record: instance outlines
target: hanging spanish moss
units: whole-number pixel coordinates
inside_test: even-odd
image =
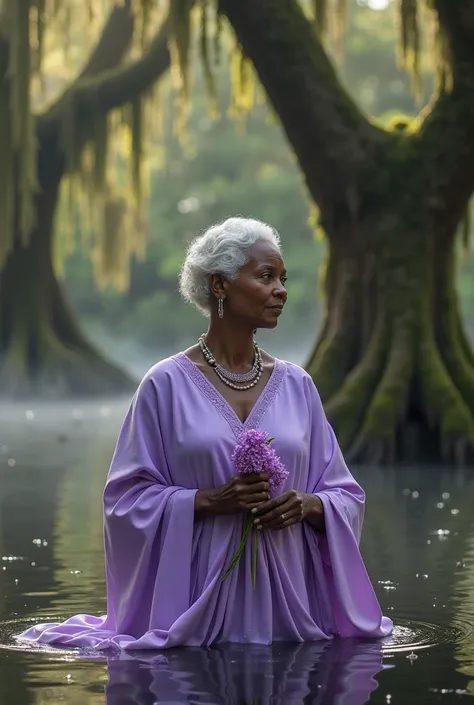
[[[213,8],[208,0],[202,0],[200,7],[200,57],[202,63],[208,98],[209,110],[211,118],[217,118],[219,113],[216,84],[213,66],[213,59],[211,55],[211,44],[209,35],[211,23],[210,13]],[[222,26],[218,10],[215,7],[217,16],[215,19],[216,34],[221,31]],[[220,40],[214,43],[214,47],[219,46]]]
[[[155,91],[142,95],[113,113],[104,113],[101,108],[100,91],[94,89],[94,77],[89,78],[87,115],[79,111],[76,91],[68,89],[81,70],[84,59],[84,37],[88,39],[88,51],[97,41],[113,7],[128,7],[134,19],[134,30],[127,60],[137,59],[146,51],[158,27],[166,20],[169,32],[172,76],[177,97],[176,132],[183,138],[188,111],[194,47],[198,50],[205,78],[211,116],[219,115],[215,70],[224,50],[228,54],[232,89],[230,114],[241,120],[255,104],[258,84],[253,67],[233,39],[216,0],[89,0],[83,3],[66,0],[2,0],[0,27],[0,105],[10,107],[0,109],[0,266],[4,265],[16,236],[26,245],[35,225],[35,197],[37,193],[35,114],[42,114],[63,90],[59,135],[68,177],[63,188],[57,237],[65,241],[55,249],[65,257],[77,243],[64,224],[66,211],[71,223],[84,221],[88,225],[80,228],[81,239],[88,245],[91,234],[95,232],[97,276],[101,283],[127,281],[129,265],[123,253],[136,254],[143,249],[143,242],[129,225],[141,219],[141,209],[146,199],[148,138],[159,139],[162,112]],[[396,0],[399,20],[399,59],[402,66],[411,72],[416,89],[420,87],[422,35],[431,35],[447,65],[449,61],[445,43],[436,30],[436,15],[423,0]],[[341,45],[347,25],[348,0],[300,0],[306,12],[313,12],[319,35],[332,38],[336,46]],[[105,226],[117,228],[117,237],[99,232]],[[123,245],[126,237],[138,244],[135,248]],[[97,247],[104,247],[103,254],[97,254]]]
[[[446,78],[447,74],[446,70],[449,63],[444,42],[440,39],[436,13],[432,8],[429,0],[395,0],[396,4],[398,35],[398,60],[400,67],[409,72],[412,78],[415,95],[420,98],[421,92],[421,76],[422,72],[421,59],[424,39],[426,48],[429,54],[436,57],[436,64],[438,68],[442,64],[442,75]],[[313,8],[313,16],[319,36],[324,39],[331,38],[334,42],[336,49],[341,49],[347,27],[349,7],[349,0],[310,0]],[[309,0],[300,0],[303,8],[307,9]]]
[[[185,130],[189,105],[189,97],[191,65],[191,42],[192,34],[191,11],[194,4],[192,0],[171,0],[169,7],[170,45],[171,63],[171,72],[177,95],[177,109],[176,134],[183,140],[185,136]]]
[[[253,108],[255,101],[255,93],[256,81],[254,69],[250,61],[236,44],[231,54],[231,84],[232,88],[231,101],[229,111],[229,115],[234,118],[241,119]]]
[[[399,26],[399,39],[398,56],[400,66],[410,71],[413,77],[415,91],[419,94],[420,88],[420,48],[421,44],[420,39],[419,4],[418,0],[398,0],[399,4],[398,20]]]
[[[98,284],[101,289],[110,284],[119,291],[125,291],[129,284],[129,270],[128,265],[130,258],[135,252],[133,241],[130,237],[130,232],[133,232],[135,238],[139,239],[139,231],[124,197],[104,197],[104,201],[101,209],[103,221],[102,226],[98,232],[98,239],[93,251],[93,255],[98,275]]]
[[[82,69],[87,56],[84,52],[84,37],[88,38],[88,52],[96,44],[111,13],[127,6],[134,23],[134,31],[126,61],[139,60],[148,49],[160,26],[165,21],[168,8],[166,0],[87,0],[85,4],[64,0],[1,0],[0,29],[0,268],[4,266],[17,236],[26,246],[35,225],[35,199],[37,192],[37,144],[35,115],[48,115],[49,106],[61,100],[58,135],[67,175],[61,186],[60,202],[56,215],[55,259],[57,271],[61,273],[63,261],[76,247],[78,232],[84,246],[90,245],[93,237],[97,280],[103,285],[113,283],[122,288],[129,278],[128,256],[144,256],[143,226],[137,233],[137,224],[142,222],[142,210],[146,196],[148,125],[155,140],[161,120],[158,115],[156,93],[153,89],[111,113],[102,111],[100,91],[94,89],[94,75],[87,79],[87,111],[80,110],[76,91],[70,89]],[[184,113],[189,91],[189,58],[191,42],[191,20],[189,16],[194,1],[181,0],[172,3],[169,24],[175,76],[179,76],[179,99]],[[108,233],[100,233],[101,228],[108,228]],[[134,246],[124,244],[127,238]]]

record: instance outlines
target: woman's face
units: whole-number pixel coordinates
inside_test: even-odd
[[[253,328],[275,328],[287,299],[287,292],[285,288],[286,272],[283,260],[280,253],[270,242],[263,240],[254,244],[249,251],[250,259],[242,268],[235,280],[222,282],[227,297],[224,302],[224,315],[229,315],[237,319],[245,320]]]

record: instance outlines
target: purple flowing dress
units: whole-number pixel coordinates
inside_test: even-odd
[[[219,642],[232,642],[268,644],[277,641],[305,642],[341,637],[385,637],[392,631],[392,621],[383,616],[358,548],[364,512],[364,493],[347,468],[313,382],[299,366],[277,360],[269,380],[244,424],[208,379],[183,352],[156,364],[143,379],[134,397],[120,433],[104,491],[104,524],[108,614],[102,618],[80,614],[62,623],[36,625],[20,635],[20,639],[72,647],[93,647],[97,649],[164,649],[179,646],[203,646]],[[292,489],[319,495],[324,507],[326,530],[325,536],[304,522],[280,531],[260,532],[256,589],[251,588],[251,541],[237,567],[224,582],[221,576],[240,543],[245,515],[218,516],[194,522],[194,502],[197,489],[218,487],[234,476],[231,455],[241,431],[252,428],[264,430],[275,439],[272,445],[290,473],[281,491]]]

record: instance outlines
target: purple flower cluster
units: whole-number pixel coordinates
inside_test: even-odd
[[[281,485],[285,482],[289,474],[270,444],[273,439],[269,438],[267,433],[254,430],[248,430],[241,435],[232,455],[232,459],[235,469],[238,474],[244,474],[266,472],[269,474],[269,492],[272,497]]]

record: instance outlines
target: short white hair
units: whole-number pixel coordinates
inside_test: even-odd
[[[220,223],[213,225],[192,241],[188,249],[180,274],[180,291],[184,299],[191,303],[208,318],[212,308],[212,295],[210,287],[210,275],[219,274],[229,280],[235,279],[241,269],[249,259],[248,250],[257,242],[263,240],[272,243],[277,250],[281,251],[280,236],[274,228],[258,220],[240,217],[232,217]]]

